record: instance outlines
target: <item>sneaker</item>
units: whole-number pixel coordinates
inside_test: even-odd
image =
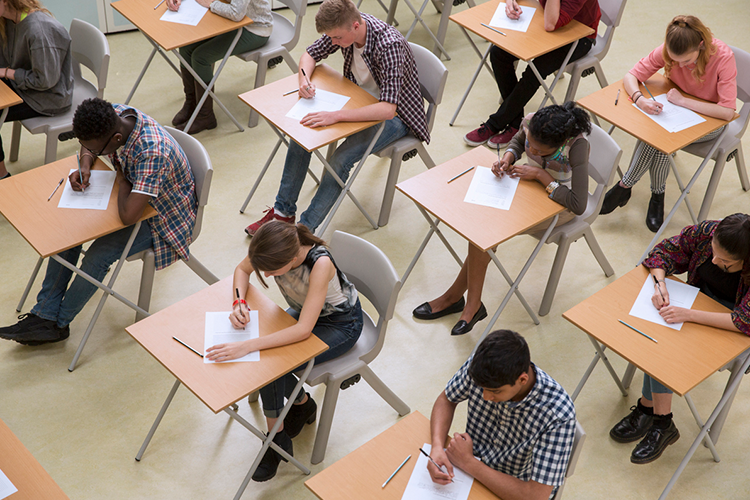
[[[269,447],[260,462],[257,468],[253,474],[252,479],[257,482],[263,482],[272,479],[276,474],[280,461],[288,461],[276,452],[276,451]],[[275,443],[290,455],[293,455],[293,445],[291,439],[284,429],[283,429],[274,436],[273,441]]]
[[[487,141],[486,145],[492,149],[498,150],[504,147],[509,143],[519,130],[518,128],[509,127],[500,133],[492,135]]]
[[[495,134],[486,123],[482,123],[480,127],[468,133],[464,136],[464,140],[468,145],[473,146],[479,146],[485,144],[491,136]]]
[[[252,237],[262,225],[272,220],[278,220],[289,223],[294,224],[295,220],[295,216],[285,217],[278,215],[273,207],[271,207],[264,211],[265,214],[261,219],[245,228],[245,232]]]
[[[23,345],[34,346],[62,341],[68,338],[70,334],[69,324],[62,328],[57,326],[56,321],[42,320],[42,322],[36,325],[29,330],[3,336],[3,338],[15,341]]]
[[[0,338],[3,338],[12,340],[11,336],[23,332],[28,332],[34,327],[39,325],[47,321],[31,313],[27,313],[18,316],[19,321],[15,324],[7,327],[0,328]]]
[[[290,438],[294,438],[299,435],[305,424],[311,424],[315,422],[317,410],[317,405],[307,392],[307,401],[299,405],[295,404],[291,407],[284,420],[284,430]]]

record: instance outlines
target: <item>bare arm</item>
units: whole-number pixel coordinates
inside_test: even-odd
[[[544,27],[546,31],[550,32],[555,30],[559,18],[560,12],[560,0],[548,0],[544,8]]]
[[[662,104],[650,99],[650,97],[642,94],[637,94],[633,99],[637,106],[648,114],[659,114],[662,109]],[[633,94],[640,91],[639,83],[636,77],[632,74],[628,72],[623,79],[625,89],[629,96],[633,97]]]
[[[132,185],[125,177],[118,168],[117,175],[119,181],[118,204],[118,211],[120,218],[124,224],[128,226],[136,223],[142,214],[151,196],[141,193],[132,193]]]
[[[684,107],[701,114],[728,121],[734,117],[735,112],[733,109],[725,107],[715,103],[706,102],[700,101],[684,95],[677,89],[673,87],[667,94],[668,101],[676,105]]]
[[[453,475],[453,467],[444,450],[443,446],[455,413],[456,404],[448,400],[445,392],[441,392],[433,406],[430,420],[431,434],[431,450],[430,455],[436,463],[446,468],[448,473],[437,469],[432,463],[428,463],[428,470],[434,482],[441,484],[449,484]]]

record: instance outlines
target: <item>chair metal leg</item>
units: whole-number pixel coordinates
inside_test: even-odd
[[[38,259],[33,271],[28,282],[16,309],[16,312],[21,312],[26,299],[35,280],[37,276],[41,266],[44,259],[41,257]]]
[[[155,256],[152,248],[145,251],[143,259],[142,271],[138,299],[138,306],[147,311],[149,310],[153,286],[155,270]],[[146,316],[136,311],[135,321],[137,322],[145,318]]]
[[[191,253],[188,260],[184,262],[189,268],[209,285],[211,285],[219,281],[218,277],[217,277],[209,270]]]
[[[603,88],[609,85],[607,80],[601,67],[600,62],[597,61],[593,66],[595,70],[595,74],[599,83],[600,87]]]
[[[378,223],[379,228],[387,225],[389,218],[395,193],[395,186],[398,181],[398,179],[402,162],[402,155],[395,151],[392,155],[385,187]]]
[[[256,403],[259,397],[259,392],[257,391],[253,391],[248,397],[248,402],[250,403]]]
[[[550,310],[567,256],[571,242],[567,237],[558,243],[558,248],[553,263],[540,307],[539,312],[539,316],[546,316]]]
[[[746,191],[750,190],[750,182],[748,178],[744,156],[741,144],[739,144],[736,150],[735,160],[737,168],[741,183],[742,189]]]
[[[576,68],[572,74],[565,97],[565,102],[575,100],[575,96],[580,82],[581,76],[582,71],[589,68]]]
[[[329,379],[326,383],[326,389],[323,403],[320,415],[318,419],[318,425],[313,449],[311,459],[311,464],[318,464],[324,459],[330,432],[331,426],[340,389],[340,384],[343,379]]]
[[[12,132],[11,145],[9,157],[10,162],[14,162],[18,160],[19,149],[20,143],[20,138],[22,125],[20,121],[13,121]]]
[[[698,221],[706,220],[719,183],[726,163],[727,156],[729,152],[720,152],[721,154],[716,158],[714,167],[711,173],[704,197],[701,204],[698,215]]]
[[[591,228],[589,227],[584,232],[584,237],[592,253],[595,257],[606,277],[610,277],[614,274],[614,270],[604,254],[595,237]]]
[[[376,391],[381,398],[385,401],[401,416],[405,416],[411,412],[410,407],[393,392],[368,366],[366,366],[358,372],[365,379],[372,389]]]
[[[266,75],[268,67],[268,58],[259,58],[257,63],[256,74],[253,89],[257,89],[261,87],[265,84]],[[257,126],[260,115],[256,111],[251,108],[248,123],[248,128],[252,128]]]

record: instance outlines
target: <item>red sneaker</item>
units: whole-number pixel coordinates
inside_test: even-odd
[[[520,129],[510,127],[500,133],[496,134],[489,138],[487,142],[487,146],[492,149],[498,150],[506,146]]]
[[[275,211],[272,207],[265,211],[264,210],[265,215],[261,219],[245,228],[245,232],[252,237],[262,225],[270,221],[274,220],[278,220],[289,223],[294,224],[295,220],[295,216],[287,217],[283,217],[275,213]]]
[[[464,136],[464,140],[468,145],[473,146],[479,146],[487,142],[489,138],[493,136],[494,132],[483,122],[480,127],[468,133]]]

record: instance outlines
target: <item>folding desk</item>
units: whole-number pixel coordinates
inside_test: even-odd
[[[61,252],[108,234],[113,233],[126,227],[120,219],[117,204],[118,188],[119,184],[116,180],[111,193],[107,210],[58,209],[58,204],[63,191],[62,185],[48,202],[48,198],[61,178],[68,182],[69,171],[77,167],[75,155],[22,173],[0,182],[0,212],[40,255],[32,276],[36,276],[44,259],[48,256],[104,291],[68,370],[73,370],[107,298],[111,295],[141,314],[148,315],[142,308],[112,289],[142,222],[157,213],[149,204],[134,226],[129,239],[106,285],[96,280],[58,255]],[[33,284],[33,278],[28,284],[17,307],[19,313]],[[103,162],[97,159],[92,169],[108,170]]]
[[[726,130],[714,140],[713,146],[686,186],[684,186],[677,170],[672,154],[703,136],[729,123],[719,119],[701,115],[706,121],[679,132],[671,133],[646,116],[630,102],[622,80],[604,88],[577,101],[579,105],[638,139],[631,161],[631,166],[637,161],[645,143],[668,155],[669,161],[681,192],[680,196],[637,263],[641,262],[656,243],[660,241],[660,237],[679,206],[684,200],[687,206],[694,224],[706,218],[718,183],[721,172],[713,172],[697,220],[687,197],[688,193],[712,157]],[[666,93],[677,86],[660,74],[655,74],[646,83],[654,96]],[[621,90],[618,105],[614,105],[618,90]],[[648,97],[645,87],[642,92]],[[740,116],[736,112],[733,120]]]
[[[318,235],[323,234],[347,194],[375,229],[379,226],[350,191],[351,186],[372,150],[384,128],[385,122],[372,121],[362,122],[341,122],[325,127],[312,128],[304,126],[296,119],[285,116],[301,97],[295,92],[285,96],[283,94],[299,88],[298,78],[296,74],[239,95],[240,99],[266,119],[268,123],[279,138],[240,210],[243,213],[283,142],[288,147],[287,136],[309,152],[313,152],[323,164],[325,169],[342,186],[342,191],[325,220],[316,231]],[[345,183],[337,175],[328,162],[337,141],[378,124],[381,123],[379,129],[371,141],[365,153]],[[379,102],[373,96],[325,64],[319,64],[309,80],[319,89],[325,90],[350,97],[343,109],[354,109]],[[325,158],[319,149],[328,145],[330,150]],[[308,170],[317,183],[319,180]]]
[[[238,500],[242,495],[266,450],[270,446],[306,474],[311,472],[272,441],[313,366],[314,357],[328,349],[326,344],[313,335],[302,342],[262,351],[259,362],[249,362],[206,364],[203,359],[173,339],[173,335],[199,351],[203,352],[205,321],[205,313],[211,311],[225,311],[230,309],[233,296],[233,278],[230,276],[193,295],[125,329],[174,376],[176,380],[135,459],[140,460],[179,386],[183,384],[216,414],[222,410],[261,440],[263,444],[234,498]],[[279,417],[267,436],[238,414],[234,403],[305,363],[307,365]],[[258,311],[260,336],[265,336],[295,324],[295,320],[251,284],[245,298],[250,309]]]
[[[596,349],[594,358],[571,397],[575,400],[599,360],[603,361],[624,397],[634,374],[634,365],[686,400],[696,422],[701,430],[660,497],[665,498],[702,441],[711,451],[715,461],[720,461],[714,445],[718,439],[725,419],[743,376],[750,365],[750,337],[743,334],[688,322],[679,331],[631,316],[629,312],[648,275],[647,269],[639,266],[563,314],[565,318],[586,333]],[[703,422],[689,394],[692,389],[715,372],[731,363],[731,374],[722,396],[707,421]],[[714,312],[730,312],[728,309],[699,292],[692,309]],[[630,363],[622,379],[615,372],[603,351],[608,347]],[[656,343],[619,323],[619,318],[657,340]]]
[[[212,91],[214,85],[241,36],[243,28],[254,21],[245,16],[240,22],[235,22],[210,12],[206,13],[197,26],[174,23],[159,20],[167,9],[166,2],[156,10],[154,0],[119,0],[110,5],[137,27],[154,47],[124,104],[128,105],[157,51],[179,76],[180,70],[167,56],[165,51],[171,51],[176,55],[179,61],[204,88],[205,90],[197,105],[195,110],[185,126],[184,130],[189,130],[203,104],[210,94],[224,112],[233,121],[240,131],[244,130],[240,124]],[[223,34],[235,30],[236,35],[223,58],[211,81],[206,85],[193,69],[179,53],[178,48]]]
[[[490,167],[497,158],[496,154],[483,147],[477,147],[449,161],[398,184],[396,188],[413,200],[429,224],[430,229],[402,278],[403,285],[433,234],[437,234],[461,267],[462,262],[439,229],[438,224],[443,222],[474,245],[487,253],[503,275],[510,288],[483,333],[480,342],[488,334],[512,295],[516,294],[535,324],[539,324],[539,320],[518,289],[519,284],[554,227],[564,207],[550,199],[542,186],[536,181],[520,181],[510,211],[463,202],[476,169],[447,184],[448,180],[472,166]],[[512,280],[502,265],[493,248],[505,241],[551,218],[549,225],[515,280]],[[434,222],[429,213],[436,217]]]
[[[0,128],[8,115],[9,107],[22,103],[24,101],[10,88],[4,82],[0,81],[0,108],[3,112],[0,115]]]
[[[473,8],[451,15],[450,19],[458,24],[474,50],[482,58],[450,122],[452,126],[489,55],[492,45],[496,46],[526,62],[532,70],[546,94],[540,106],[544,107],[548,97],[557,104],[552,92],[574,52],[579,40],[594,33],[593,29],[573,19],[568,24],[552,32],[547,32],[544,28],[544,14],[540,4],[534,0],[519,0],[518,4],[522,7],[535,7],[536,11],[526,32],[505,29],[501,29],[505,36],[483,26],[482,22],[488,26],[501,0],[491,0]],[[534,64],[533,59],[571,43],[572,45],[551,85],[547,86]],[[491,43],[483,55],[476,46],[466,30],[470,31]]]
[[[305,485],[321,500],[350,500],[355,499],[400,500],[420,454],[419,448],[425,443],[431,442],[430,426],[429,419],[416,411],[402,419],[397,423],[343,458],[306,481]],[[476,479],[469,494],[469,500],[498,500],[498,498]],[[382,485],[385,481],[409,454],[411,458],[383,489]]]

